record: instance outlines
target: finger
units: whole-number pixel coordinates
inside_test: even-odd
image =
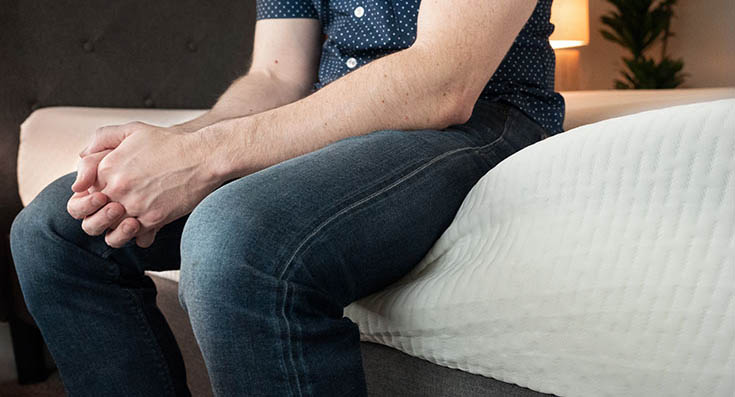
[[[134,218],[129,217],[122,220],[118,226],[106,233],[105,242],[110,246],[114,248],[119,248],[132,239],[137,234],[140,229],[140,223]]]
[[[150,229],[144,231],[137,236],[136,237],[136,243],[139,247],[143,248],[147,248],[151,246],[155,240],[155,236],[158,230],[159,229]]]
[[[85,192],[78,192],[73,193],[69,200],[67,202],[67,212],[73,217],[78,219],[79,218],[73,208],[74,205],[83,198],[87,197],[91,192],[87,191],[83,191]]]
[[[75,182],[72,186],[72,190],[75,192],[82,192],[92,187],[97,179],[98,166],[100,162],[111,150],[107,150],[101,152],[88,155],[79,160],[78,164],[77,177]]]
[[[103,233],[108,229],[113,228],[117,225],[125,213],[124,207],[120,203],[112,202],[106,205],[96,212],[84,218],[82,224],[82,228],[88,235],[93,236],[101,235]]]
[[[92,193],[82,192],[80,193],[75,193],[69,200],[67,204],[67,212],[76,219],[81,219],[96,212],[109,201],[108,197],[103,193],[99,192]]]
[[[90,154],[96,153],[108,149],[114,149],[125,139],[132,127],[143,123],[134,122],[123,125],[103,126],[96,130],[91,143],[80,153],[80,157],[84,157]]]

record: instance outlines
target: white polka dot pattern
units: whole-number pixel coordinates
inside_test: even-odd
[[[415,40],[420,0],[336,0],[332,1],[314,0],[257,0],[257,19],[280,18],[318,18],[327,37],[323,45],[317,89],[373,60],[410,46]],[[549,21],[552,0],[539,0],[536,8],[482,93],[482,97],[489,100],[510,103],[525,113],[552,134],[561,132],[564,114],[564,100],[554,89],[555,56],[548,42],[553,26]]]
[[[302,1],[298,0],[287,0],[283,1],[277,0],[258,0],[256,3],[256,19],[277,18],[312,18],[316,19],[319,17],[310,1],[306,0]]]

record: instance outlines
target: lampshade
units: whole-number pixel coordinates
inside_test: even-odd
[[[588,0],[554,0],[552,4],[551,15],[551,21],[555,27],[553,34],[549,38],[551,45],[554,49],[575,47],[587,45],[589,42],[589,21]]]

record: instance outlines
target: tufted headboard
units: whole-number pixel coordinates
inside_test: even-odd
[[[10,262],[7,237],[12,220],[22,206],[17,193],[16,162],[20,123],[34,110],[41,107],[63,105],[125,107],[189,108],[206,108],[211,106],[232,80],[245,71],[251,54],[255,9],[255,0],[227,1],[213,3],[196,0],[124,0],[110,1],[88,0],[0,0],[0,251],[0,283],[4,283]],[[0,285],[0,292],[4,293],[6,285]],[[0,319],[4,316],[0,307]]]

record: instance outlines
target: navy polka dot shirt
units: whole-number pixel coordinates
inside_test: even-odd
[[[417,21],[420,0],[257,0],[257,19],[278,18],[319,18],[326,38],[322,50],[317,89],[373,60],[399,50],[408,48],[416,39]],[[550,21],[551,0],[538,0],[536,8],[482,93],[481,98],[509,103],[522,111],[552,134],[561,132],[564,114],[564,100],[554,89],[555,55],[547,40],[554,28]]]

